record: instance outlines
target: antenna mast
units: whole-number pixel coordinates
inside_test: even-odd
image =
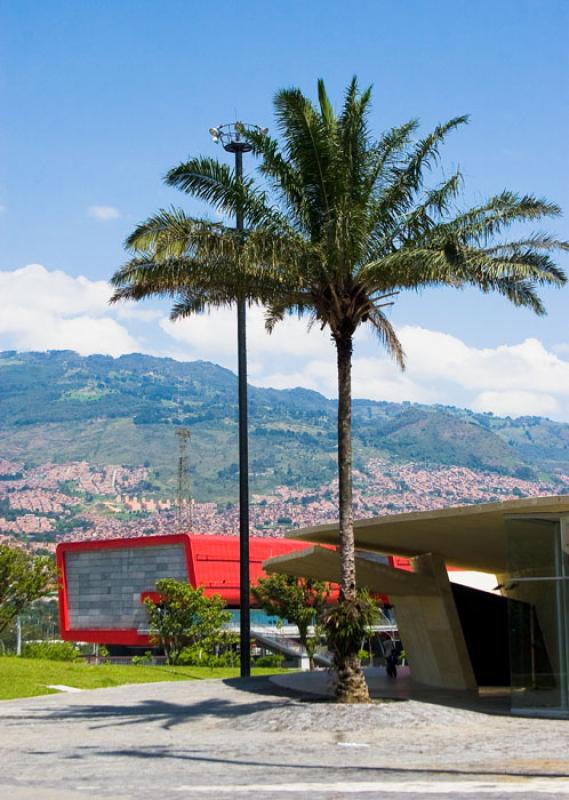
[[[191,491],[189,469],[189,446],[191,438],[190,432],[187,427],[181,426],[176,429],[176,434],[178,438],[178,461],[177,484],[176,523],[177,532],[191,532],[193,524]]]

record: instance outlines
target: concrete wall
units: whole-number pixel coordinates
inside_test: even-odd
[[[443,559],[435,555],[427,554],[411,560],[415,572],[433,578],[437,589],[436,595],[425,596],[417,595],[398,596],[394,601],[396,618],[402,641],[408,656],[413,680],[426,685],[453,690],[475,690],[477,685]]]
[[[183,544],[173,545],[107,549],[73,552],[66,553],[66,570],[69,626],[73,629],[131,629],[146,628],[147,616],[140,598],[142,592],[155,590],[156,581],[163,578],[174,578],[178,580],[188,581],[187,568]]]

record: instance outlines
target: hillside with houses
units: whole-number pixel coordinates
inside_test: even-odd
[[[69,351],[0,355],[0,539],[17,541],[40,550],[53,548],[56,540],[162,533],[189,526],[200,532],[235,534],[238,528],[236,377],[229,371],[207,362],[179,362],[134,354],[116,359],[101,356],[83,357]],[[354,404],[355,512],[358,517],[569,491],[569,425],[537,417],[503,418],[454,408],[357,400]],[[252,531],[255,535],[282,535],[292,528],[334,520],[337,511],[337,487],[335,475],[335,401],[303,389],[281,391],[250,387]],[[177,478],[178,455],[176,431],[182,425],[190,431],[189,472],[182,510],[178,511]]]

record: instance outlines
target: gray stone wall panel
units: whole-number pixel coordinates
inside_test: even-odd
[[[146,612],[140,600],[141,592],[156,591],[156,581],[165,578],[189,581],[183,544],[171,545],[158,545],[141,548],[128,547],[112,550],[67,552],[65,570],[67,588],[69,624],[71,628],[104,629],[144,628],[147,624]]]

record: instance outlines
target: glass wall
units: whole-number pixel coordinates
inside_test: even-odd
[[[553,518],[517,518],[507,521],[508,564],[505,590],[509,600],[508,605],[512,694],[512,710],[521,713],[539,713],[569,715],[569,546],[566,521]]]

